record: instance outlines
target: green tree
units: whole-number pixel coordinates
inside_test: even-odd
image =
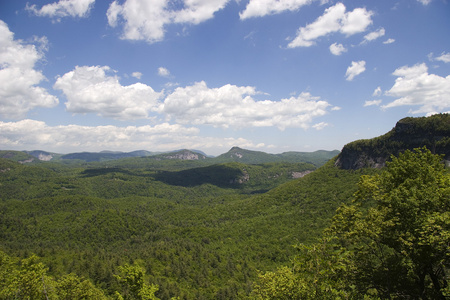
[[[331,240],[327,238],[323,238],[320,242],[312,245],[302,245],[298,246],[299,253],[293,261],[292,267],[282,267],[274,272],[268,272],[259,276],[258,283],[254,285],[253,293],[254,299],[283,299],[287,300],[298,299],[349,299],[355,296],[355,291],[345,275],[351,272],[350,268],[352,265],[348,260],[348,253],[336,250]],[[362,299],[358,297],[354,299]]]
[[[64,299],[77,300],[88,299],[99,300],[108,299],[105,295],[102,290],[94,286],[89,280],[85,280],[73,274],[68,274],[57,280],[47,274],[48,269],[44,264],[40,262],[37,256],[33,255],[31,257],[20,260],[12,258],[0,250],[0,299],[27,299],[31,300],[38,299],[43,299],[47,300],[52,299]]]
[[[126,264],[118,268],[121,275],[114,275],[123,287],[122,293],[115,292],[119,299],[124,299],[126,300],[131,299],[154,300],[159,299],[153,294],[158,291],[158,285],[150,284],[145,283],[145,268],[136,263],[132,265]]]
[[[450,295],[446,277],[450,263],[450,177],[441,156],[435,155],[425,148],[420,148],[413,151],[407,151],[392,159],[383,172],[374,176],[362,176],[354,205],[341,207],[334,218],[333,224],[328,230],[328,234],[336,237],[340,246],[351,252],[355,270],[350,276],[361,293],[374,288],[382,298],[443,299]],[[363,209],[368,203],[373,203],[374,207]]]
[[[68,300],[71,299],[89,299],[98,300],[107,299],[102,290],[95,287],[89,280],[83,279],[74,274],[68,274],[59,279],[56,285],[56,292],[60,299]]]
[[[47,275],[48,268],[43,263],[39,262],[37,256],[34,255],[21,261],[20,268],[17,268],[13,260],[4,253],[0,251],[0,274],[2,283],[1,288],[0,295],[2,299],[56,299],[56,295],[54,293],[54,282],[52,278]]]

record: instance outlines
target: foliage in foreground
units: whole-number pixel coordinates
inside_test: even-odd
[[[102,290],[97,288],[88,280],[77,276],[73,274],[67,274],[57,280],[48,274],[48,268],[42,263],[38,259],[35,255],[20,261],[10,257],[0,250],[0,298],[3,299],[67,299],[107,299]]]
[[[442,162],[442,157],[433,154],[424,147],[413,152],[408,150],[392,160],[381,174],[370,176],[362,176],[352,205],[345,205],[339,208],[330,226],[326,229],[320,242],[309,246],[299,245],[300,253],[289,267],[281,267],[277,271],[261,274],[254,290],[254,298],[259,299],[445,299],[450,296],[450,291],[448,274],[450,266],[450,175]]]
[[[116,291],[113,298],[107,296],[89,280],[78,276],[72,273],[56,278],[48,274],[48,267],[42,263],[36,255],[20,260],[11,257],[0,250],[0,299],[28,299],[32,300],[47,299],[86,299],[100,300],[107,299],[130,300],[158,300],[154,293],[159,289],[157,285],[146,283],[146,273],[144,268],[140,265],[136,263],[132,265],[126,264],[118,268],[119,274],[114,276],[121,287],[120,292]]]

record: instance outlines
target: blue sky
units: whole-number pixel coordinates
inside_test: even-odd
[[[42,1],[0,0],[0,149],[27,150],[41,149],[60,153],[109,150],[128,151],[138,150],[167,151],[184,148],[201,150],[213,156],[223,153],[235,146],[272,153],[291,151],[340,150],[346,143],[359,139],[376,137],[389,131],[399,119],[409,116],[421,116],[450,111],[450,4],[448,0],[385,0],[369,1],[283,0],[63,0]]]

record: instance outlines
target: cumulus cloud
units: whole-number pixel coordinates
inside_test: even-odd
[[[352,61],[351,66],[348,67],[346,73],[346,79],[347,81],[351,81],[358,75],[364,72],[365,70],[365,66],[366,62],[364,61],[357,61],[359,62]]]
[[[325,122],[322,122],[315,124],[311,127],[317,130],[321,130],[326,127],[330,125],[329,124]]]
[[[381,104],[382,100],[367,100],[369,101],[365,101],[364,107],[369,106],[379,106]]]
[[[14,35],[9,29],[6,23],[0,20],[0,115],[6,118],[14,119],[23,117],[29,111],[37,107],[44,107],[49,108],[58,105],[58,99],[54,96],[49,94],[47,90],[37,85],[46,79],[41,71],[35,69],[35,64],[43,58],[43,53],[38,49],[45,50],[46,46],[46,38],[36,39],[43,42],[40,47],[30,44],[26,44],[19,40],[14,40]]]
[[[347,51],[347,50],[342,44],[334,43],[329,47],[331,53],[334,55],[338,56]]]
[[[330,108],[329,103],[304,92],[297,97],[275,101],[268,100],[258,101],[252,97],[263,94],[253,87],[232,85],[228,84],[218,88],[208,88],[204,81],[198,82],[191,86],[177,88],[163,97],[164,91],[156,92],[151,87],[141,83],[125,86],[121,85],[118,78],[108,66],[77,66],[74,70],[67,73],[57,79],[54,88],[62,91],[67,98],[66,111],[79,114],[94,113],[100,116],[123,120],[130,120],[150,117],[148,113],[159,114],[169,120],[173,119],[180,124],[207,125],[226,128],[261,127],[275,126],[282,130],[289,127],[300,128],[309,128],[314,119],[327,114],[329,110],[339,110],[338,106]]]
[[[114,75],[108,75],[113,71],[107,66],[77,66],[74,70],[67,73],[57,79],[54,88],[62,90],[67,99],[66,106],[67,111],[74,113],[95,113],[100,116],[112,118],[120,120],[130,120],[143,118],[147,118],[149,112],[157,106],[161,93],[154,91],[150,86],[140,83],[133,84],[128,86],[123,86],[119,83],[119,79]]]
[[[435,58],[434,60],[441,61],[445,63],[449,63],[450,61],[450,53],[447,53],[443,52],[440,56]]]
[[[85,17],[88,15],[94,4],[95,0],[60,0],[60,1],[44,5],[39,10],[35,4],[31,5],[27,4],[26,9],[30,11],[38,16],[42,16],[60,19],[60,18],[65,17]]]
[[[431,1],[432,0],[416,0],[419,2],[423,4],[424,5],[428,5]]]
[[[390,44],[395,42],[395,39],[389,38],[389,39],[383,42],[383,44]]]
[[[368,34],[364,36],[364,42],[369,42],[379,38],[385,35],[385,30],[384,28],[380,28],[379,30],[371,32]]]
[[[244,11],[240,13],[240,18],[245,19],[255,17],[262,17],[268,15],[280,13],[284,11],[294,11],[299,9],[303,6],[308,5],[317,0],[250,0],[246,7]]]
[[[168,69],[163,67],[159,67],[158,70],[158,75],[162,77],[169,77],[170,75],[170,73]]]
[[[374,91],[372,95],[373,96],[377,96],[381,95],[382,91],[381,87],[377,87]]]
[[[394,86],[385,94],[397,98],[396,100],[383,106],[383,108],[390,108],[400,106],[420,106],[417,110],[412,111],[412,113],[427,113],[448,110],[450,107],[450,75],[446,77],[442,77],[437,75],[428,73],[428,68],[425,63],[410,66],[404,66],[395,70],[393,75],[397,77]]]
[[[229,0],[182,0],[180,9],[175,8],[175,4],[169,1],[163,0],[126,0],[122,5],[117,1],[112,2],[107,12],[108,22],[110,26],[115,27],[119,25],[123,26],[123,32],[121,38],[129,40],[144,40],[150,43],[161,41],[164,37],[165,33],[165,26],[169,24],[179,23],[188,24],[198,24],[212,18],[215,12],[223,8]]]
[[[269,147],[263,144],[256,144],[249,140],[242,138],[223,138],[199,136],[199,129],[191,127],[186,127],[176,124],[163,123],[153,126],[129,126],[125,127],[109,126],[90,126],[70,125],[50,126],[41,121],[26,119],[16,122],[0,122],[0,144],[9,149],[25,150],[44,149],[48,151],[61,153],[79,151],[99,151],[107,149],[112,149],[122,151],[129,151],[143,149],[154,151],[164,151],[183,148],[196,149],[201,149],[209,152],[213,151],[218,153],[233,146],[238,146],[248,148],[254,148]]]
[[[303,93],[296,97],[274,101],[269,100],[259,101],[254,100],[252,96],[259,94],[254,87],[247,86],[243,87],[228,84],[218,88],[208,88],[206,83],[202,81],[190,86],[175,89],[173,93],[168,96],[160,107],[159,112],[183,124],[210,125],[217,127],[233,127],[237,128],[250,127],[260,127],[275,126],[282,130],[288,127],[303,128],[309,128],[314,118],[325,115],[330,104],[307,93]]]
[[[288,45],[289,48],[302,47],[308,47],[315,44],[315,40],[320,37],[325,36],[331,33],[338,32],[348,36],[365,31],[368,26],[372,23],[371,17],[373,13],[363,8],[356,8],[350,12],[346,12],[346,8],[344,4],[338,2],[337,4],[326,9],[323,15],[319,17],[316,21],[304,27],[302,27],[298,30],[297,35]]]
[[[133,77],[137,79],[141,79],[141,78],[143,74],[140,72],[134,72],[130,75]]]
[[[70,149],[77,148],[89,150],[114,149],[122,149],[132,143],[133,147],[146,146],[152,146],[152,148],[160,142],[179,139],[183,136],[190,136],[198,134],[198,128],[187,128],[177,124],[173,125],[166,123],[151,126],[147,125],[138,127],[134,126],[120,127],[108,125],[104,126],[91,126],[71,125],[49,126],[41,121],[27,119],[16,122],[0,122],[0,128],[1,130],[0,139],[4,145],[19,146],[26,148],[37,146],[41,146],[45,148]]]

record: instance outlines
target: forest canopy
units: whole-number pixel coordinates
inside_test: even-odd
[[[448,275],[450,264],[450,175],[443,162],[442,156],[434,155],[424,147],[413,151],[408,150],[388,162],[387,167],[379,174],[361,177],[353,203],[341,206],[333,218],[332,223],[325,231],[320,241],[312,245],[300,245],[298,254],[290,267],[281,267],[275,272],[270,272],[260,275],[258,284],[254,288],[255,299],[444,299],[450,297],[450,288],[448,284]]]
[[[449,242],[449,174],[442,157],[422,148],[391,157],[384,169],[368,168],[346,170],[338,167],[334,158],[319,168],[307,163],[276,162],[260,164],[233,162],[202,166],[172,160],[152,162],[147,158],[135,158],[106,162],[74,163],[48,162],[25,164],[0,158],[0,299],[173,299],[406,299],[443,299],[448,296]]]

